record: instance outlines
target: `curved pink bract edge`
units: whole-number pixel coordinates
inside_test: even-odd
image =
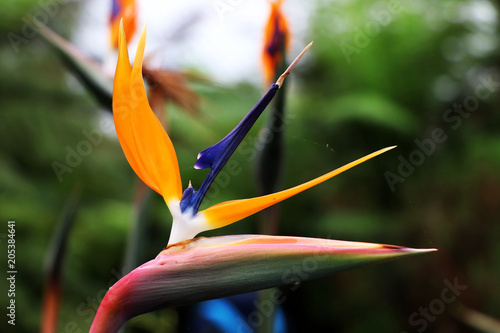
[[[115,332],[128,320],[138,315],[166,307],[175,306],[295,283],[332,274],[364,265],[391,260],[404,256],[434,251],[436,249],[415,249],[390,245],[298,237],[247,235],[228,236],[192,239],[169,246],[154,259],[140,266],[118,281],[106,294],[99,308],[91,328],[90,332]]]

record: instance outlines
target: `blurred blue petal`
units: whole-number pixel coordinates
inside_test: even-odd
[[[256,318],[266,315],[256,308],[257,296],[257,292],[248,293],[197,303],[193,316],[190,320],[191,326],[188,331],[195,333],[252,333],[257,331],[257,327],[251,325],[251,317]],[[281,307],[277,306],[276,311],[273,333],[286,333],[286,323],[284,313]]]

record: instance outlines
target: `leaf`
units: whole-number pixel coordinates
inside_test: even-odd
[[[77,214],[80,198],[81,188],[77,184],[68,199],[63,210],[51,243],[51,248],[47,254],[45,272],[45,286],[43,304],[42,325],[41,332],[45,333],[56,332],[61,301],[61,286],[63,262],[66,251],[68,239]]]
[[[113,77],[104,73],[100,63],[90,58],[69,42],[56,33],[45,26],[41,25],[40,30],[41,35],[55,48],[70,70],[82,81],[86,88],[91,91],[100,104],[111,112],[112,100]]]

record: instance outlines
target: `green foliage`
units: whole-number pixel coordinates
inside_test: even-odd
[[[2,18],[0,21],[0,31],[8,31],[14,27],[20,27],[23,23],[22,18],[26,13],[35,8],[38,1],[36,0],[6,0],[2,2]]]

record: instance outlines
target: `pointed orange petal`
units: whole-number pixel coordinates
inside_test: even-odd
[[[240,220],[288,198],[310,188],[335,176],[357,165],[362,163],[395,147],[395,146],[382,149],[347,164],[322,176],[292,188],[272,194],[254,198],[229,201],[218,204],[208,208],[200,212],[205,216],[208,224],[215,228],[219,228]]]
[[[129,61],[126,39],[122,23],[120,24],[119,45],[119,53],[116,72],[114,80],[113,91],[113,112],[116,131],[121,145],[127,159],[132,168],[135,172],[145,183],[159,193],[158,187],[153,182],[146,171],[143,163],[139,158],[135,141],[133,137],[132,128],[130,120],[130,83],[131,67]]]
[[[145,28],[141,35],[134,63],[134,67],[130,69],[123,28],[120,28],[120,51],[113,95],[113,107],[116,130],[121,144],[128,161],[136,173],[145,183],[164,197],[167,203],[172,199],[180,200],[182,193],[181,181],[176,154],[173,145],[158,119],[154,114],[148,103],[142,76],[142,63],[145,45],[146,33]]]

